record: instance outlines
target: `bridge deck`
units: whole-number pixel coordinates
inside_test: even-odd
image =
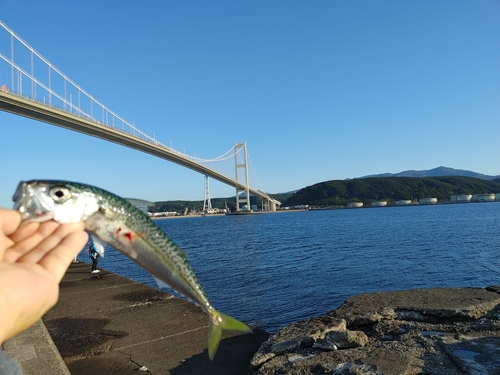
[[[68,129],[96,137],[147,153],[152,155],[175,163],[208,176],[223,183],[234,187],[240,190],[246,190],[246,186],[214,170],[188,158],[183,154],[157,143],[152,142],[133,135],[122,130],[85,118],[75,115],[69,112],[10,93],[11,92],[0,91],[0,110],[8,112]],[[268,195],[258,190],[249,189],[249,193],[266,200],[270,200]]]

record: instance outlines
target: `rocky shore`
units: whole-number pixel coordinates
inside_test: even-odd
[[[292,375],[325,374],[409,375],[418,374],[458,375],[469,374],[473,375],[500,374],[500,285],[486,288],[444,288],[400,291],[362,294],[348,299],[342,306],[326,315],[291,324],[270,337],[260,348],[251,361],[254,375],[288,374]]]

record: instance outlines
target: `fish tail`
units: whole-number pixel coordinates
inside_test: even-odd
[[[222,333],[223,330],[231,330],[247,332],[252,332],[251,328],[245,324],[229,316],[218,311],[214,310],[210,317],[209,324],[208,345],[208,349],[209,357],[212,361],[218,348]]]

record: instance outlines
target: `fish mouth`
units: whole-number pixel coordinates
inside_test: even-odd
[[[41,222],[51,220],[54,216],[53,202],[50,201],[44,193],[46,189],[45,187],[34,188],[29,182],[21,181],[19,184],[13,197],[14,205],[14,209],[19,211],[21,213],[22,221],[32,221]]]

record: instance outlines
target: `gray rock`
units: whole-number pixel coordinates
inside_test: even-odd
[[[361,347],[368,343],[368,338],[364,332],[358,331],[333,331],[327,333],[325,339],[319,339],[314,343],[313,347],[316,348],[328,350],[341,349]]]
[[[498,374],[500,367],[500,337],[496,336],[477,337],[469,336],[460,336],[456,338],[449,336],[445,336],[442,340],[443,346],[447,353],[464,372],[472,374]]]
[[[258,351],[251,360],[251,366],[256,368],[278,355],[295,352],[305,348],[311,348],[314,344],[316,340],[324,339],[329,332],[346,330],[346,324],[345,320],[332,317],[319,317],[300,322],[294,322],[271,337],[265,342],[261,346]]]
[[[363,294],[348,299],[342,306],[326,315],[291,324],[269,338],[261,347],[252,360],[255,375],[288,374],[292,375],[333,374],[407,375],[420,374],[461,375],[500,374],[500,286],[485,288],[443,288]]]

